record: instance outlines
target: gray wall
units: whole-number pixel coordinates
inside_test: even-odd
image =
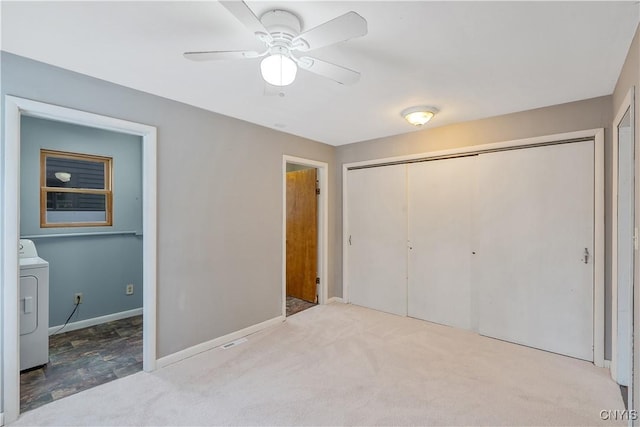
[[[21,123],[20,189],[21,193],[20,210],[21,236],[40,235],[73,234],[92,232],[134,231],[142,234],[142,181],[141,168],[142,154],[140,137],[75,125],[23,116]],[[71,321],[83,320],[142,307],[142,236],[128,235],[103,236],[53,237],[34,239],[40,256],[50,263],[50,306],[49,326],[62,325],[74,308],[73,295],[77,292],[83,293],[83,303]],[[40,206],[40,148],[113,157],[113,227],[99,227],[40,228],[39,218]],[[125,296],[125,286],[130,283],[135,285],[134,295]]]
[[[335,188],[334,147],[262,127],[14,55],[2,52],[2,95],[8,94],[154,126],[158,128],[158,272],[158,320],[157,352],[161,357],[281,315],[282,288],[282,159],[285,154],[329,163],[329,189]],[[329,217],[330,247],[335,245],[334,218]],[[329,274],[334,278],[333,265],[330,261]],[[329,295],[335,294],[330,281]],[[331,193],[329,204],[335,204]]]
[[[606,288],[605,303],[605,357],[610,359],[611,274],[610,255],[611,241],[611,217],[611,129],[612,115],[611,108],[612,96],[605,96],[597,98],[575,102],[441,127],[429,127],[420,131],[337,147],[336,162],[340,171],[336,176],[338,197],[334,213],[341,220],[336,230],[336,239],[341,238],[342,228],[341,216],[342,194],[342,183],[341,168],[344,163],[404,155],[498,142],[596,128],[605,128],[605,185],[606,249],[605,284]],[[342,284],[342,264],[336,271],[336,282]],[[341,259],[342,247],[336,247],[335,259]],[[437,126],[437,115],[431,123]]]

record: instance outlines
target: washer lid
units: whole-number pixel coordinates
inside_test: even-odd
[[[43,259],[39,257],[32,257],[30,258],[20,258],[19,261],[20,269],[23,270],[32,269],[37,268],[48,267],[49,263]]]

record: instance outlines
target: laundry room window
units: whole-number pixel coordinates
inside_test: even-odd
[[[111,157],[47,150],[42,149],[40,159],[41,178],[40,219],[40,226],[44,228],[53,227],[79,227],[112,226],[112,169],[113,161]]]

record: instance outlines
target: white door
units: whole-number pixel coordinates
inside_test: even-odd
[[[593,295],[594,187],[594,142],[582,142],[516,150],[479,155],[477,165],[477,193],[473,228],[477,234],[477,260],[474,264],[475,284],[478,288],[478,327],[481,334],[587,360],[593,360]]]
[[[613,287],[612,315],[613,333],[618,335],[613,339],[612,357],[616,359],[612,366],[612,373],[619,384],[629,386],[631,377],[632,353],[633,274],[634,232],[634,150],[633,129],[631,125],[630,109],[629,108],[617,126],[617,187],[617,196],[615,202],[617,206],[617,221],[615,229],[616,237],[616,262],[614,278],[616,282]]]
[[[347,256],[348,298],[351,303],[399,315],[406,315],[407,305],[406,279],[407,273],[406,164],[362,169],[348,171],[347,187],[348,185],[348,229]]]
[[[408,315],[413,317],[438,323],[472,330],[471,319],[471,227],[474,165],[476,156],[415,163],[408,166],[408,214],[409,236]]]

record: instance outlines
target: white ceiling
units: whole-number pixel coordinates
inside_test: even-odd
[[[360,71],[363,78],[353,86],[343,86],[302,70],[293,84],[283,90],[284,96],[267,95],[259,71],[259,59],[198,63],[183,59],[183,51],[256,49],[264,46],[218,2],[2,2],[2,50],[279,130],[334,145],[339,145],[417,130],[399,118],[400,110],[416,104],[434,105],[442,111],[426,126],[437,126],[611,94],[612,93],[639,19],[639,2],[513,2],[247,1],[257,16],[271,9],[286,9],[300,16],[305,30],[353,9],[367,20],[369,32],[365,37],[313,51],[310,55]]]

